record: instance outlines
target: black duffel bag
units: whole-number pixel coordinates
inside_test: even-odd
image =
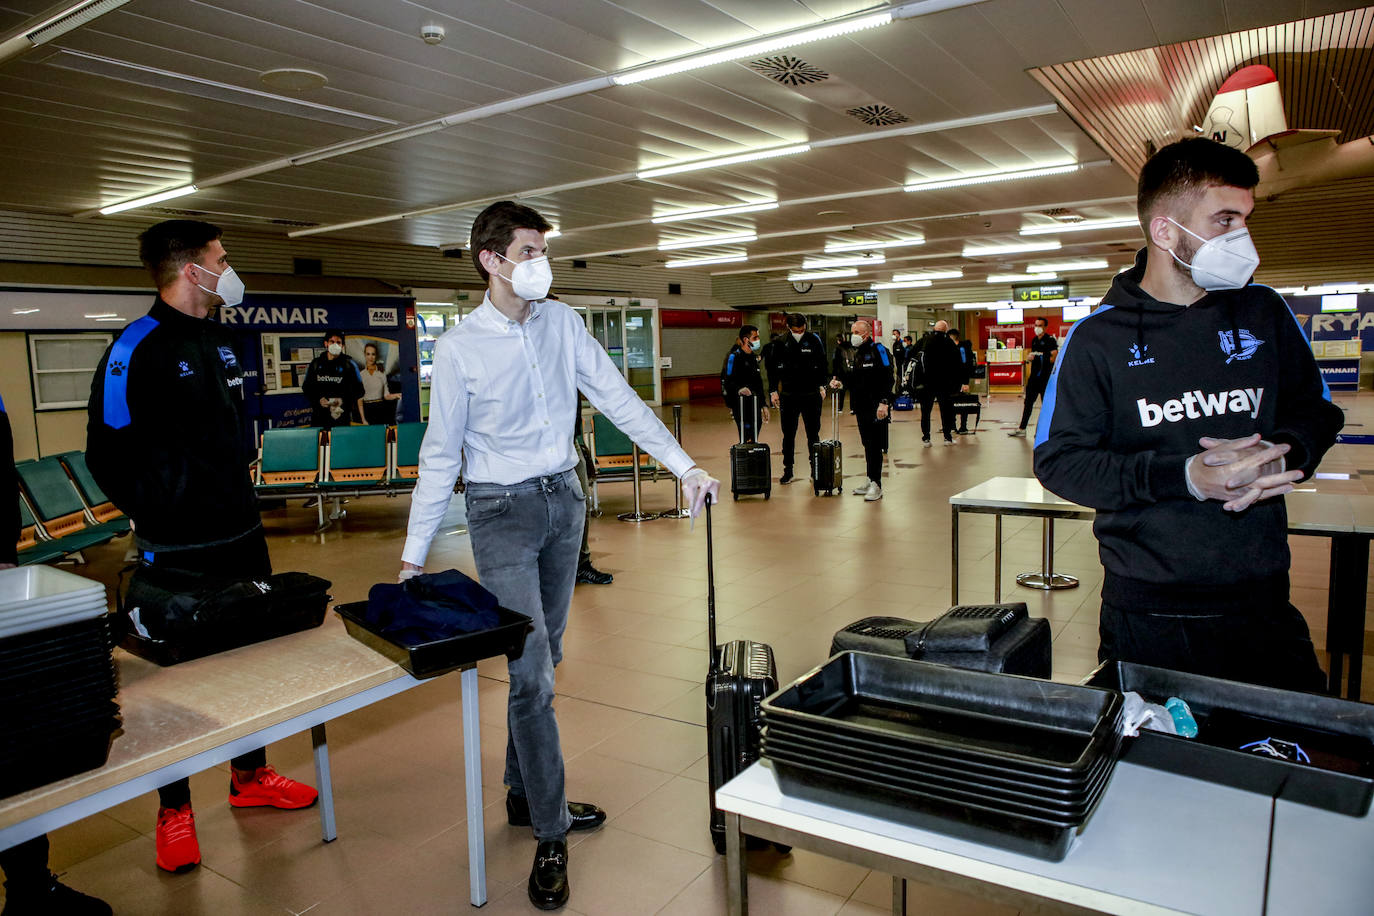
[[[134,568],[127,590],[119,597],[118,608],[125,635],[120,643],[130,651],[165,666],[321,625],[330,599],[330,581],[303,572],[289,572],[254,578],[233,578],[139,565]]]
[[[1029,617],[1024,601],[994,605],[958,606],[927,622],[888,617],[866,617],[836,632],[832,640],[831,654],[851,650],[930,661],[968,669],[1028,676],[1048,679],[1052,672],[1051,634],[1048,619]]]

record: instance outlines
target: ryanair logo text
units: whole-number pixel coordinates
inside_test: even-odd
[[[1171,399],[1156,405],[1143,397],[1136,401],[1143,429],[1156,426],[1165,421],[1173,423],[1186,419],[1194,419],[1232,413],[1248,413],[1252,419],[1257,418],[1264,388],[1245,388],[1206,393],[1196,390],[1183,393],[1178,399]]]

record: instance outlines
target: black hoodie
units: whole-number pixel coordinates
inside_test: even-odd
[[[1199,437],[1240,438],[1259,431],[1266,440],[1291,444],[1286,466],[1311,475],[1343,425],[1343,412],[1333,404],[1305,336],[1283,299],[1270,288],[1253,284],[1240,289],[1210,292],[1189,307],[1156,301],[1140,288],[1146,260],[1142,249],[1133,268],[1118,275],[1099,308],[1073,326],[1051,375],[1035,437],[1034,472],[1049,491],[1097,510],[1094,526],[1106,575],[1102,595],[1108,603],[1186,608],[1239,609],[1256,600],[1273,599],[1277,588],[1285,589],[1289,557],[1283,499],[1260,501],[1241,513],[1226,512],[1216,500],[1199,501],[1188,493],[1183,464],[1200,450]]]

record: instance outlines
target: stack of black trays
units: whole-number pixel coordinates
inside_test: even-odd
[[[113,644],[103,585],[42,566],[0,571],[0,733],[5,737],[0,749],[0,797],[12,795],[103,765],[120,724],[117,694],[117,676],[111,652]]]
[[[1121,695],[1113,691],[1052,683],[1038,679],[967,670],[901,658],[845,651],[764,701],[763,757],[771,762],[784,793],[1056,862],[1064,857],[1105,791],[1120,748]]]

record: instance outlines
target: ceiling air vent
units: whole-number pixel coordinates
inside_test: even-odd
[[[798,58],[788,55],[779,55],[749,62],[748,66],[758,73],[784,85],[795,86],[820,82],[830,78],[830,74]]]
[[[1066,208],[1061,207],[1038,211],[1043,215],[1050,217],[1062,223],[1076,223],[1084,221],[1084,217],[1076,211]]]
[[[170,216],[189,218],[199,218],[211,215],[209,211],[189,209],[150,206],[141,209]]]
[[[899,124],[909,121],[908,117],[886,105],[880,104],[872,104],[848,109],[845,113],[871,126],[885,126]]]

